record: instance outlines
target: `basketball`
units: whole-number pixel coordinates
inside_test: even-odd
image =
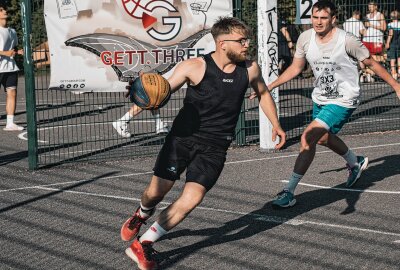
[[[171,94],[169,82],[165,78],[158,74],[154,73],[146,73],[142,74],[134,80],[131,86],[129,95],[131,101],[141,108],[148,110],[152,110],[160,108],[165,105],[168,101]]]

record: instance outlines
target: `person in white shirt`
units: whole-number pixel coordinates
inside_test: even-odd
[[[366,29],[363,23],[363,22],[360,21],[361,15],[360,11],[356,10],[352,12],[352,17],[346,20],[343,25],[343,29],[347,32],[351,33],[357,37],[360,38],[365,34]]]
[[[384,33],[387,27],[384,15],[378,11],[378,6],[376,1],[372,1],[368,3],[368,8],[369,12],[366,16],[365,26],[367,29],[365,33],[363,38],[363,42],[370,52],[374,60],[381,62],[386,62],[383,55],[384,43]],[[366,69],[364,76],[366,82],[373,82],[375,73],[371,69]]]
[[[352,34],[358,38],[360,39],[365,35],[366,31],[366,29],[362,21],[360,21],[361,17],[361,13],[358,9],[352,12],[352,17],[346,20],[343,25],[343,29],[347,32]],[[363,63],[359,61],[360,69],[361,67],[360,74],[360,82],[362,82],[367,81],[366,76],[367,78],[365,67]],[[372,77],[368,77],[368,81],[372,81]]]
[[[2,85],[7,93],[6,104],[6,108],[7,120],[5,128],[2,130],[9,131],[20,131],[24,129],[23,127],[18,125],[14,123],[14,117],[16,109],[17,86],[18,78],[18,68],[14,59],[15,54],[23,54],[22,50],[17,51],[15,48],[18,44],[18,41],[16,31],[14,29],[7,27],[7,20],[8,16],[6,6],[0,2],[0,86]]]
[[[376,1],[371,1],[368,5],[369,12],[366,16],[366,20],[365,25],[367,27],[367,31],[365,33],[363,40],[364,44],[368,49],[373,56],[376,61],[379,58],[373,55],[380,55],[383,51],[384,34],[383,33],[386,29],[386,24],[384,15],[378,11],[378,7]]]
[[[315,79],[312,95],[313,105],[313,120],[306,128],[301,137],[300,152],[296,160],[293,172],[287,184],[272,203],[273,207],[289,207],[295,205],[294,191],[299,182],[310,166],[314,158],[317,144],[325,146],[344,158],[349,169],[349,175],[346,183],[346,187],[352,187],[360,177],[362,172],[368,166],[368,157],[358,156],[336,135],[347,121],[360,103],[360,90],[357,66],[357,60],[360,61],[373,71],[392,87],[400,100],[400,84],[387,72],[385,68],[372,58],[368,50],[358,38],[335,26],[337,18],[337,10],[334,4],[327,0],[320,0],[313,5],[311,19],[313,28],[302,33],[298,40],[295,55],[292,63],[285,72],[267,87],[270,91],[296,77],[303,69],[307,60],[312,68]]]

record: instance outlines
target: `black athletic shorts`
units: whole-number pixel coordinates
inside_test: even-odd
[[[186,182],[195,182],[205,187],[208,191],[213,187],[220,175],[223,169],[226,158],[227,149],[220,148],[199,142],[196,138],[191,137],[179,137],[168,135],[164,144],[158,156],[154,169],[154,175],[164,179],[174,181],[179,179],[182,173],[186,168]]]
[[[18,77],[17,72],[6,72],[4,73],[0,73],[0,85],[3,86],[5,91],[8,89],[6,88],[12,88],[17,89]]]

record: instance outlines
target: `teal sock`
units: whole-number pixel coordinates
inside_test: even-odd
[[[303,176],[304,175],[300,175],[294,172],[293,172],[289,180],[289,181],[285,187],[285,189],[289,190],[293,195],[295,190],[295,189]]]

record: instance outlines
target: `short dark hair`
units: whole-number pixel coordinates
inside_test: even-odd
[[[361,15],[361,12],[358,10],[354,10],[352,14],[355,15]]]
[[[323,10],[330,9],[330,13],[331,17],[333,17],[337,15],[337,9],[334,3],[328,0],[321,0],[319,1],[318,1],[313,5],[312,10],[317,9],[317,11]]]
[[[217,21],[214,24],[211,29],[211,33],[214,39],[216,40],[216,38],[220,35],[226,34],[230,34],[235,31],[241,33],[246,36],[246,37],[250,35],[251,31],[249,27],[243,22],[237,18],[233,17],[219,17]]]
[[[8,10],[8,8],[5,0],[0,0],[0,8],[3,8],[4,10]]]

